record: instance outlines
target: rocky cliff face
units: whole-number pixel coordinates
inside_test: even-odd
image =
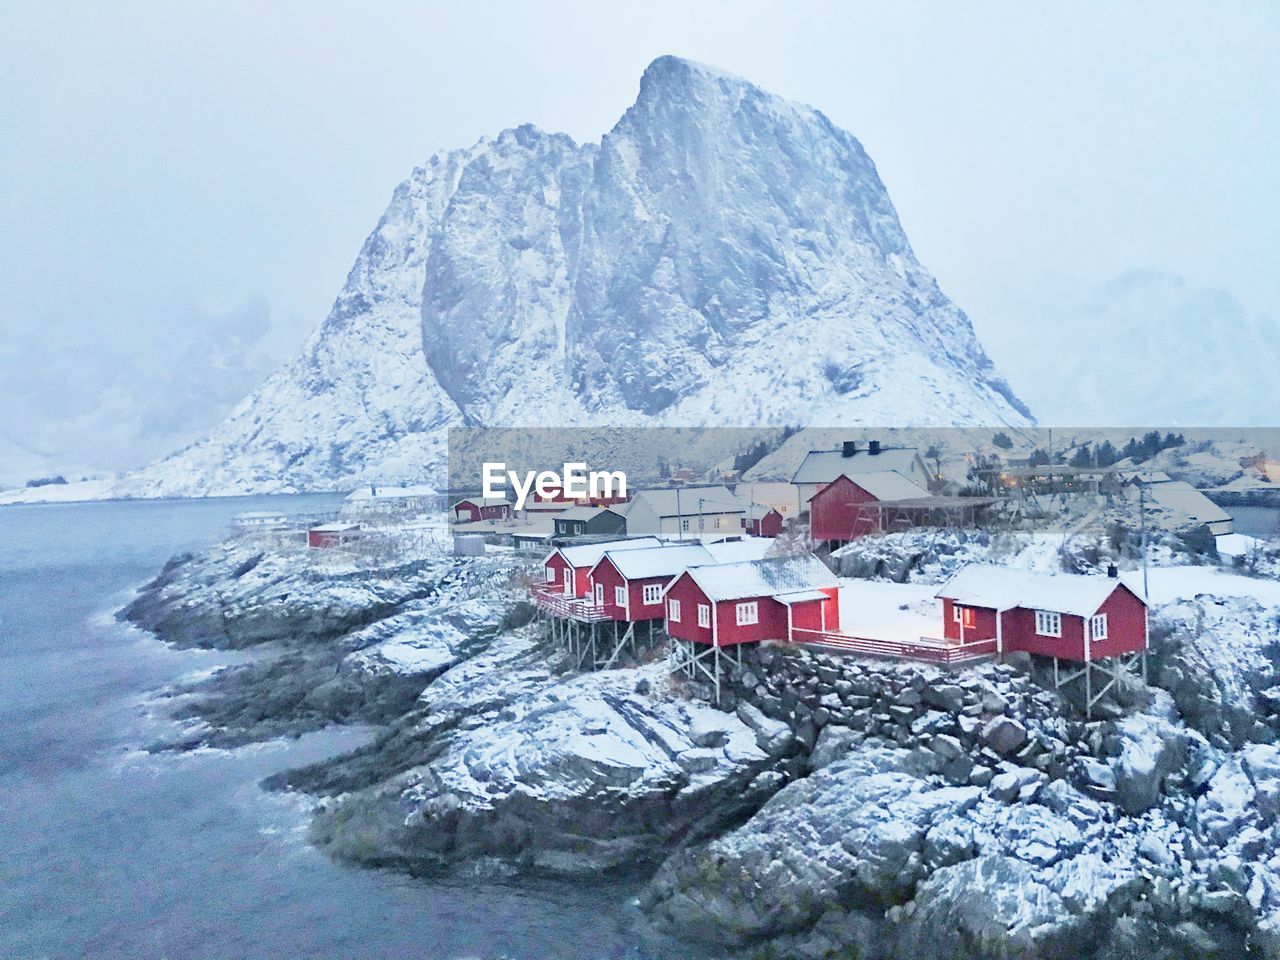
[[[444,429],[449,425],[669,425],[1026,424],[1030,415],[996,374],[967,317],[947,299],[913,253],[874,165],[857,140],[812,108],[784,101],[741,79],[666,56],[645,70],[638,99],[597,147],[524,126],[432,159],[396,189],[391,204],[362,250],[331,313],[299,358],[238,407],[208,439],[132,475],[116,491],[125,495],[213,494],[341,487],[366,479],[409,477],[442,480]]]

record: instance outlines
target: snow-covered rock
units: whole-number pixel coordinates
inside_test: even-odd
[[[784,101],[741,79],[673,57],[661,57],[644,71],[637,100],[597,146],[523,126],[434,157],[402,183],[361,251],[330,314],[296,359],[244,402],[206,439],[123,479],[114,488],[121,495],[195,495],[338,488],[398,475],[443,481],[445,428],[450,425],[572,425],[1027,424],[1030,417],[994,369],[965,317],[916,259],[872,161],[857,140],[813,108]]]
[[[489,688],[505,687],[506,695],[477,707],[472,691],[462,692],[472,709],[454,712],[455,726],[428,720],[432,734],[421,740],[421,762],[376,785],[339,798],[313,824],[316,841],[336,855],[365,862],[440,865],[481,858],[498,858],[542,870],[571,873],[635,867],[681,839],[702,836],[753,811],[779,785],[754,731],[734,715],[665,692],[665,667],[657,666],[530,683],[529,674],[499,676]],[[431,686],[423,696],[428,705],[448,699],[448,693]]]

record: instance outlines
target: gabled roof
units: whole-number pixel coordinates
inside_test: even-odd
[[[746,514],[747,519],[752,520],[758,520],[762,519],[772,512],[781,515],[775,508],[766,504],[752,503],[747,507]]]
[[[360,529],[360,524],[352,522],[329,522],[308,528],[313,532],[347,532]]]
[[[1224,510],[1213,502],[1203,493],[1184,481],[1171,481],[1151,483],[1147,487],[1147,492],[1154,501],[1162,507],[1187,516],[1193,520],[1203,523],[1220,523],[1232,521],[1232,517]]]
[[[746,506],[724,486],[710,486],[637,491],[631,502],[633,509],[636,504],[643,502],[660,518],[679,516],[693,517],[701,514],[745,513]]]
[[[846,473],[840,475],[855,484],[878,501],[886,502],[927,498],[931,495],[928,491],[895,470],[850,474]],[[810,498],[810,502],[832,487],[829,485]]]
[[[708,548],[698,544],[665,545],[643,550],[622,552],[606,551],[596,566],[606,558],[610,561],[625,579],[634,580],[658,577],[674,577],[689,567],[699,564],[716,563],[715,558]]]
[[[837,578],[815,555],[806,554],[797,556],[763,559],[745,562],[692,567],[686,572],[710,600],[717,601],[764,597],[783,598],[790,595],[811,593],[820,589],[839,586]]]
[[[1000,610],[1019,608],[1042,610],[1083,617],[1093,615],[1118,588],[1128,589],[1120,580],[1099,576],[1048,573],[978,564],[970,564],[955,574],[935,595],[939,598],[950,599],[965,605]]]
[[[587,521],[604,512],[615,512],[606,507],[596,507],[580,505],[563,510],[556,516],[557,520]]]
[[[594,566],[607,551],[616,552],[651,548],[660,545],[661,541],[651,536],[604,541],[561,547],[551,551],[543,561],[545,563],[558,552],[572,567],[578,568]]]
[[[704,548],[710,553],[715,563],[730,563],[762,559],[775,544],[771,538],[745,537],[737,540],[730,540],[703,544]]]
[[[912,465],[919,455],[915,447],[882,447],[880,453],[873,455],[864,447],[859,447],[852,456],[845,457],[841,449],[809,452],[798,468],[793,478],[792,483],[829,483],[841,475],[889,471],[897,471],[907,476],[913,472]]]

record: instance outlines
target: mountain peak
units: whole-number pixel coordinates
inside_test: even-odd
[[[810,107],[789,102],[727,72],[675,56],[662,56],[645,69],[638,98],[597,146],[523,125],[445,155],[401,186],[358,259],[330,315],[302,356],[239,407],[211,438],[130,477],[121,493],[160,495],[333,488],[387,476],[440,482],[448,425],[659,425],[682,426],[1026,424],[1025,411],[995,372],[970,324],[916,259],[877,171],[858,141]]]

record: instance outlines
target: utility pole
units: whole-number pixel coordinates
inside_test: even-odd
[[[1147,519],[1145,509],[1145,483],[1139,481],[1140,491],[1141,541],[1143,568],[1143,600],[1149,602],[1149,576],[1148,571],[1149,565],[1148,554]],[[1147,474],[1150,476],[1150,469]]]

